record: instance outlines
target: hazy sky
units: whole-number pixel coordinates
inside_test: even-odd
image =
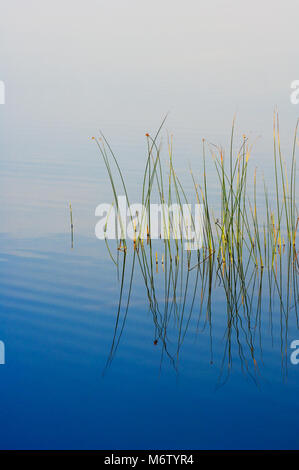
[[[276,103],[285,119],[294,119],[299,113],[299,107],[290,104],[290,82],[298,77],[299,35],[298,30],[299,4],[298,0],[276,1],[215,1],[188,0],[184,2],[175,0],[87,0],[83,1],[65,0],[40,1],[36,0],[1,2],[1,24],[0,74],[7,86],[7,109],[12,125],[19,126],[23,123],[41,124],[54,122],[74,126],[79,129],[84,125],[93,129],[110,123],[132,125],[157,123],[165,112],[170,111],[172,119],[187,127],[192,126],[205,131],[226,131],[236,110],[242,124],[257,132],[263,129],[266,117],[271,121],[273,108]]]
[[[290,104],[290,83],[299,78],[299,4],[298,0],[272,1],[208,0],[83,0],[25,0],[0,1],[0,79],[6,84],[6,105],[0,105],[0,141],[2,168],[1,198],[14,205],[13,211],[3,205],[7,218],[15,231],[23,230],[25,223],[32,231],[32,211],[36,206],[37,222],[34,234],[42,227],[48,230],[53,222],[47,211],[52,207],[54,220],[61,216],[60,232],[64,226],[68,201],[72,201],[77,211],[82,207],[82,214],[87,212],[83,204],[88,202],[89,228],[93,230],[94,207],[107,195],[104,189],[105,176],[90,138],[100,127],[116,150],[122,166],[134,182],[144,164],[145,132],[156,130],[166,112],[170,112],[166,128],[175,134],[176,162],[184,171],[187,161],[198,161],[198,150],[202,136],[216,143],[228,143],[233,115],[237,112],[237,129],[254,137],[260,136],[255,165],[272,156],[272,117],[274,106],[279,106],[283,138],[289,145],[299,110],[299,105]]]

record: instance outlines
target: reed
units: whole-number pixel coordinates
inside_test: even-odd
[[[71,246],[72,250],[74,246],[74,233],[73,216],[71,203],[69,203],[70,219],[71,236]]]
[[[203,311],[206,311],[205,324],[212,329],[212,297],[213,287],[216,282],[222,286],[226,301],[227,319],[227,348],[225,353],[229,370],[231,366],[230,352],[233,328],[237,334],[237,340],[241,359],[246,371],[251,368],[238,335],[243,334],[252,361],[254,374],[258,371],[252,327],[260,322],[262,298],[266,283],[270,301],[269,311],[271,316],[274,290],[279,299],[283,316],[287,318],[291,303],[297,317],[298,285],[298,256],[296,245],[299,220],[296,199],[296,154],[298,127],[296,123],[289,166],[284,156],[281,143],[278,113],[275,111],[273,122],[273,141],[274,193],[270,195],[265,178],[260,185],[257,170],[251,170],[253,146],[244,134],[239,145],[235,145],[235,119],[233,123],[229,144],[228,156],[223,148],[203,139],[201,154],[201,171],[198,176],[189,168],[193,192],[189,198],[175,169],[172,136],[167,139],[168,161],[166,165],[161,162],[161,133],[166,117],[154,136],[146,134],[147,153],[142,181],[141,201],[146,210],[138,218],[138,227],[147,219],[147,238],[144,243],[134,224],[136,234],[131,244],[125,240],[122,233],[117,241],[117,257],[113,256],[113,251],[107,239],[105,242],[111,258],[121,272],[120,294],[116,325],[109,363],[114,355],[125,324],[132,287],[134,270],[138,268],[143,279],[155,327],[154,339],[162,344],[162,356],[166,355],[176,369],[181,348],[199,296],[198,325]],[[190,213],[190,225],[182,227],[180,234],[175,233],[176,227],[168,211],[162,210],[162,230],[168,237],[155,241],[151,237],[150,202],[155,199],[159,201],[162,206],[176,204],[183,210],[183,205],[195,202],[202,204],[204,217],[203,249],[194,251],[184,249],[182,230],[194,229],[194,221]],[[123,173],[113,152],[105,137],[101,134],[100,138],[94,138],[106,168],[114,199],[114,207],[118,209],[117,194],[124,192],[129,207],[129,197]],[[167,328],[171,318],[175,321],[178,331],[176,350],[174,354],[170,353],[167,338]],[[214,193],[211,197],[209,189],[208,159],[212,159],[214,167],[212,177],[218,181],[217,202]],[[133,256],[127,300],[123,299],[129,252]],[[157,297],[157,282],[159,290],[164,285],[164,301],[162,307]],[[120,178],[121,186],[117,191],[116,174]],[[122,305],[125,301],[124,313],[121,320]],[[131,221],[135,223],[134,215],[130,213]],[[259,199],[257,193],[259,187]]]

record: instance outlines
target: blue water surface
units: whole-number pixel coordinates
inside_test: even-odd
[[[225,343],[224,337],[226,320],[225,303],[216,300],[213,312],[213,364],[210,351],[210,329],[206,328],[195,332],[195,324],[191,324],[180,354],[178,371],[166,359],[161,366],[161,344],[154,345],[155,330],[141,278],[137,278],[125,327],[120,343],[111,363],[106,367],[114,331],[118,300],[119,284],[114,266],[100,242],[94,238],[76,237],[74,248],[70,249],[70,238],[68,233],[64,235],[33,239],[13,239],[1,236],[0,268],[1,272],[1,322],[0,335],[6,346],[6,364],[0,367],[1,387],[1,448],[9,449],[233,449],[298,448],[298,366],[291,365],[289,359],[282,366],[280,334],[275,331],[274,338],[270,338],[269,327],[262,327],[263,358],[258,351],[256,358],[259,368],[253,378],[246,372],[242,373],[236,350],[228,378],[219,383],[219,374]],[[298,332],[294,318],[290,316],[288,338],[295,339]],[[274,310],[273,315],[279,315],[279,309]]]

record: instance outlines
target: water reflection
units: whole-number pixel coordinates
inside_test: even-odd
[[[219,365],[218,385],[224,384],[228,380],[236,359],[244,374],[248,375],[257,384],[262,374],[263,356],[263,342],[266,338],[274,343],[274,328],[278,321],[282,374],[287,376],[288,354],[288,325],[290,315],[294,316],[298,327],[298,260],[291,245],[287,245],[272,268],[263,269],[253,268],[249,260],[243,269],[238,263],[224,265],[213,254],[207,256],[204,249],[195,255],[189,252],[180,260],[171,261],[170,257],[160,258],[156,268],[147,256],[146,249],[141,247],[129,255],[126,251],[119,254],[120,280],[119,300],[112,343],[106,367],[110,367],[116,354],[125,328],[130,306],[130,300],[135,276],[142,276],[147,296],[149,310],[151,314],[155,332],[153,345],[160,348],[160,369],[166,360],[179,373],[180,357],[184,342],[190,330],[200,336],[208,329],[210,341],[210,350],[206,356],[213,366],[213,321],[221,315],[223,342],[222,360]]]

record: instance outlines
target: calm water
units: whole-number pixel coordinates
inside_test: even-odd
[[[189,280],[184,317],[178,321],[174,307],[167,321],[167,335],[153,344],[163,329],[165,301],[164,278],[161,269],[155,279],[161,317],[151,311],[140,269],[136,263],[129,309],[125,315],[132,257],[128,258],[122,306],[117,323],[120,280],[103,243],[95,238],[95,207],[102,202],[110,203],[113,197],[102,161],[90,137],[102,129],[119,158],[132,200],[139,201],[146,150],[145,132],[155,132],[166,112],[170,111],[163,136],[166,144],[166,131],[174,134],[174,161],[188,194],[193,184],[186,171],[190,163],[196,175],[202,175],[200,152],[203,137],[228,149],[232,117],[237,112],[237,142],[244,131],[255,144],[249,168],[250,187],[256,166],[260,177],[265,173],[271,198],[274,190],[273,169],[272,117],[275,104],[281,112],[281,139],[286,162],[290,164],[290,150],[299,107],[290,104],[290,83],[297,78],[298,1],[289,0],[283,5],[271,5],[271,22],[268,7],[255,0],[246,5],[217,0],[188,2],[188,9],[178,0],[146,3],[139,0],[71,2],[29,0],[24,6],[13,0],[1,12],[1,79],[6,83],[6,104],[0,106],[0,221],[0,340],[5,343],[6,365],[0,365],[0,449],[253,449],[298,448],[299,367],[290,363],[290,341],[299,339],[293,285],[286,277],[288,266],[283,265],[282,304],[276,291],[269,300],[269,276],[264,272],[262,298],[258,298],[261,277],[251,278],[250,322],[246,316],[229,321],[227,299],[216,275],[211,282],[212,301],[209,308],[209,284],[194,271]],[[208,161],[210,202],[218,213],[216,176]],[[68,203],[72,203],[74,219],[74,245],[72,249]],[[259,207],[263,202],[259,183],[257,198]],[[206,285],[202,308],[201,290]],[[195,287],[194,306],[189,317]]]
[[[6,347],[6,365],[1,367],[1,422],[6,423],[1,432],[1,448],[85,448],[128,449],[137,448],[156,449],[205,448],[298,448],[298,414],[299,368],[290,364],[290,342],[298,337],[297,321],[293,302],[289,307],[287,323],[276,294],[270,310],[268,288],[264,289],[261,305],[257,308],[258,290],[254,291],[250,326],[237,320],[228,335],[227,304],[223,289],[213,280],[211,310],[205,303],[200,311],[200,293],[204,281],[198,280],[196,301],[189,320],[189,311],[196,279],[192,276],[186,300],[186,314],[182,323],[184,334],[177,361],[178,328],[173,309],[167,332],[167,355],[160,339],[154,344],[160,322],[152,316],[140,270],[136,266],[130,305],[124,327],[118,326],[116,337],[117,346],[109,360],[115,330],[120,286],[116,269],[109,257],[104,244],[94,237],[94,208],[108,190],[102,162],[98,161],[93,145],[89,143],[90,167],[75,165],[70,167],[58,162],[43,171],[43,165],[27,164],[17,170],[14,162],[6,162],[2,170],[2,183],[9,195],[1,210],[10,230],[1,234],[0,242],[1,298],[1,321],[0,336]],[[72,200],[75,226],[74,249],[71,248],[68,207],[69,194],[75,196]],[[163,273],[156,276],[157,296],[160,308],[164,309]],[[124,317],[131,263],[129,259],[120,324]],[[29,199],[36,188],[40,198]]]

